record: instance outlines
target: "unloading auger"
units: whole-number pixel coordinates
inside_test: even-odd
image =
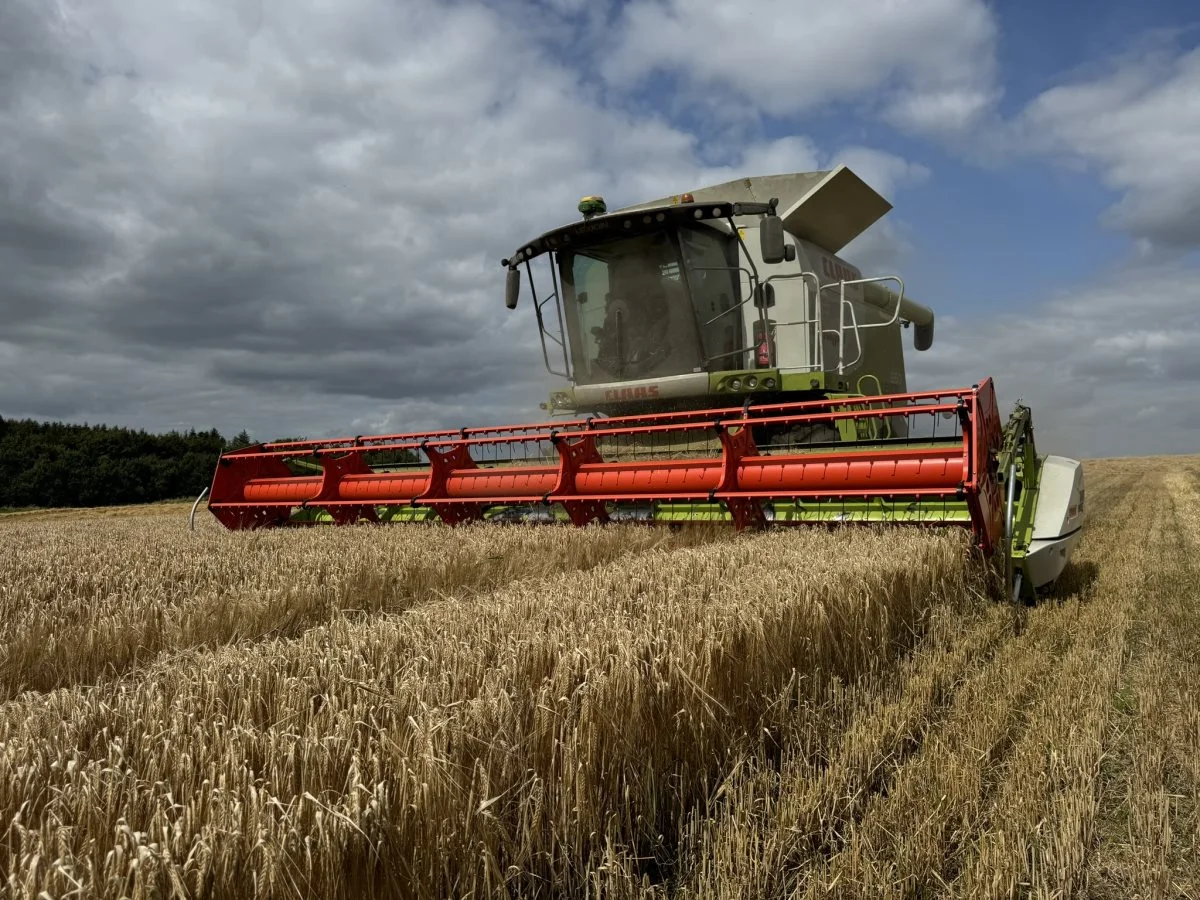
[[[906,390],[901,333],[911,327],[918,352],[932,346],[934,313],[907,297],[898,276],[866,277],[835,254],[891,207],[844,165],[832,171],[748,178],[608,213],[601,197],[587,197],[579,205],[584,218],[538,237],[507,259],[506,306],[517,307],[523,271],[528,279],[546,367],[568,386],[551,394],[541,423],[260,444],[222,454],[211,486],[208,508],[229,529],[332,523],[423,521],[540,521],[569,523],[726,521],[738,529],[788,525],[880,522],[970,528],[981,554],[1000,559],[1013,596],[1028,599],[1059,576],[1080,536],[1084,513],[1083,471],[1078,461],[1036,453],[1030,410],[1021,404],[1002,422],[990,378],[968,388],[913,393]],[[540,296],[534,284],[536,264],[549,287]]]

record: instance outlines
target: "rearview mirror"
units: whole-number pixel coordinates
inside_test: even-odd
[[[510,310],[515,309],[518,303],[521,282],[520,271],[518,268],[512,267],[507,270],[506,281],[505,306]]]
[[[763,217],[760,226],[760,234],[761,254],[764,262],[768,264],[776,264],[784,261],[786,255],[785,240],[785,234],[782,219],[775,215],[768,215]]]

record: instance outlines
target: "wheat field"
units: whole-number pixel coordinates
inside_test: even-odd
[[[371,526],[230,534],[205,516],[188,532],[185,507],[0,516],[0,869],[5,897],[353,898],[530,897],[656,898],[991,897],[1200,897],[1200,457],[1089,461],[1087,535],[1055,593],[1031,609],[990,601],[963,533],[908,530],[799,530],[737,535],[723,529]]]

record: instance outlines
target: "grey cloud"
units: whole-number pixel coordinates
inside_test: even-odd
[[[1200,92],[1200,48],[1183,51],[1159,39],[1115,60],[1104,73],[1076,79],[1047,90],[1032,101],[1011,126],[1009,138],[1013,145],[1093,168],[1120,199],[1105,214],[1105,222],[1142,240],[1149,249],[1195,251],[1200,245],[1200,109],[1194,99]]]
[[[1113,380],[1152,380],[1155,374],[1154,366],[1147,360],[1091,353],[1072,363],[1070,369],[1073,375],[1086,378],[1097,378]]]
[[[930,388],[993,376],[1002,405],[1009,407],[1020,398],[1032,407],[1039,450],[1080,457],[1197,451],[1196,437],[1188,422],[1200,414],[1195,347],[1200,345],[1200,285],[1190,268],[1181,265],[1152,271],[1132,268],[1024,311],[1022,315],[963,320],[952,316],[941,317],[934,349],[924,354],[909,353],[910,388]]]
[[[1104,214],[1106,223],[1148,241],[1151,246],[1171,250],[1193,250],[1200,246],[1200,175],[1192,166],[1181,174],[1181,182],[1172,188],[1159,190],[1131,181],[1124,196]],[[1197,83],[1200,91],[1200,78]]]
[[[1186,349],[1180,348],[1175,351],[1164,361],[1163,368],[1164,375],[1171,380],[1183,382],[1200,382],[1200,349],[1194,345]]]
[[[59,207],[42,191],[25,190],[0,180],[0,249],[10,269],[18,263],[43,272],[87,267],[96,263],[111,247],[111,239],[104,231],[73,219],[69,212]]]
[[[51,24],[44,9],[39,9],[32,4],[10,3],[0,9],[0,106],[8,106],[19,101],[23,91],[33,78],[53,74],[64,75],[66,68],[54,45]]]
[[[233,64],[205,46],[205,27],[194,44],[172,32],[177,57],[162,56],[153,37],[165,28],[160,7],[110,6],[107,17],[67,23],[31,0],[4,9],[3,48],[4,82],[22,89],[0,94],[0,260],[7,264],[0,290],[0,405],[5,415],[146,417],[145,393],[176,396],[175,405],[203,407],[208,396],[253,394],[268,408],[282,384],[306,394],[318,420],[327,394],[398,398],[442,389],[433,378],[377,377],[389,367],[403,374],[417,357],[427,366],[470,368],[462,336],[495,333],[503,323],[498,259],[524,238],[558,186],[522,164],[520,142],[498,142],[490,158],[470,143],[506,126],[473,121],[492,103],[513,104],[512,89],[545,90],[511,59],[509,88],[498,88],[480,51],[503,26],[483,10],[444,15],[437,5],[408,10],[424,20],[427,55],[403,83],[392,83],[407,63],[395,47],[420,46],[404,17],[372,7],[342,34],[345,58],[307,65],[322,36],[297,34],[272,6],[250,25],[265,45],[258,57]],[[486,347],[470,346],[485,379],[518,384],[535,357],[512,349],[487,362]],[[145,74],[111,83],[101,71],[114,60]],[[556,161],[560,175],[587,146],[581,141]],[[568,104],[569,81],[546,109],[543,124],[555,122],[553,103]],[[239,350],[255,354],[239,366],[221,365],[224,356]],[[527,327],[509,346],[533,351]],[[209,25],[226,25],[210,10],[196,12]],[[114,26],[131,15],[146,32]],[[504,45],[515,49],[520,37],[512,31]],[[517,109],[516,119],[540,112]],[[218,422],[232,417],[217,407]]]
[[[412,329],[392,335],[393,340],[351,345],[314,359],[292,349],[268,354],[219,350],[210,357],[209,372],[223,383],[270,390],[307,389],[317,393],[366,397],[384,400],[400,397],[436,397],[440,402],[461,401],[485,387],[529,380],[530,348],[519,333],[510,327],[499,334],[467,330],[436,341]]]
[[[691,4],[678,0],[636,0],[623,8],[614,50],[600,66],[609,83],[625,88],[660,72],[686,74],[683,89],[703,98],[710,95],[777,116],[818,108],[834,102],[865,100],[886,118],[903,128],[937,134],[960,132],[989,108],[998,95],[994,85],[998,26],[988,5],[974,0],[920,0],[903,4],[798,2],[778,0],[749,4],[734,1]]]

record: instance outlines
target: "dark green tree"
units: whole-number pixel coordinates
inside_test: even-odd
[[[75,425],[0,418],[0,507],[93,506],[144,502],[197,496],[211,481],[217,458],[227,445],[225,440],[215,429],[205,432],[190,431],[156,434],[110,426]]]
[[[240,449],[246,447],[251,446],[254,442],[248,432],[244,429],[227,442],[226,449],[231,450]]]

